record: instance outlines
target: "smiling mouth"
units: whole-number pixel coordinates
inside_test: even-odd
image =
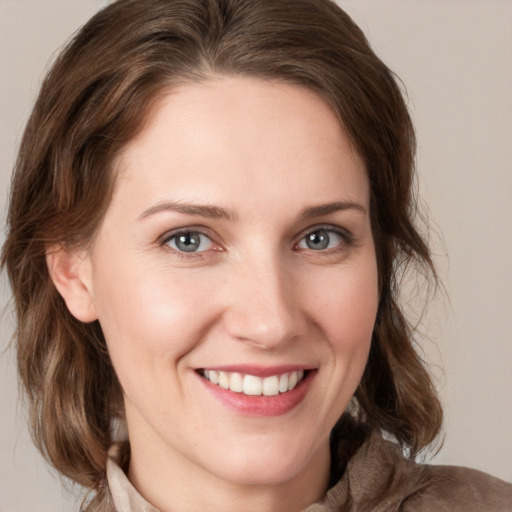
[[[254,375],[235,372],[202,369],[197,372],[211,383],[227,390],[250,396],[274,396],[286,393],[296,388],[309,374],[309,370],[300,370],[264,377],[259,377]]]

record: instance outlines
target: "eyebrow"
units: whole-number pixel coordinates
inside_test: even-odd
[[[150,216],[166,211],[201,217],[219,219],[224,219],[233,221],[237,220],[237,215],[230,210],[215,206],[193,204],[185,202],[175,201],[163,201],[151,207],[143,212],[138,218],[138,220],[142,220]]]
[[[300,217],[301,220],[306,220],[312,218],[319,217],[340,211],[349,210],[354,210],[366,214],[367,212],[365,207],[359,203],[350,201],[339,201],[337,202],[329,203],[321,205],[309,207],[304,210],[301,214]]]
[[[177,201],[163,201],[149,208],[139,215],[138,220],[142,220],[150,216],[163,212],[174,212],[188,215],[208,218],[221,219],[235,221],[239,218],[233,211],[216,206],[206,205],[201,205]],[[349,201],[339,201],[335,202],[309,207],[302,211],[299,216],[300,220],[305,220],[330,214],[338,211],[353,210],[366,214],[366,210],[360,203]]]

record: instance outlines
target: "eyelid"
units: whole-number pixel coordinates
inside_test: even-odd
[[[323,230],[337,233],[338,234],[348,241],[354,241],[355,237],[349,230],[338,225],[328,224],[320,224],[309,227],[303,231],[298,237],[298,241],[300,241],[307,236],[318,231],[322,231]]]
[[[159,246],[165,246],[172,239],[182,234],[193,233],[198,233],[206,237],[217,247],[212,250],[217,252],[224,250],[222,243],[218,241],[219,239],[218,235],[208,228],[200,225],[194,225],[190,226],[185,226],[169,230],[158,237],[157,242]],[[181,251],[178,251],[168,246],[169,250],[181,254],[186,254],[191,256],[196,255],[196,256],[202,253],[208,252],[212,249],[204,251],[185,253]]]
[[[355,244],[355,236],[348,230],[338,225],[326,224],[321,224],[312,226],[303,231],[299,236],[293,247],[295,251],[316,252],[319,256],[343,252],[346,251]],[[334,233],[339,236],[342,240],[336,247],[329,248],[322,250],[315,251],[312,249],[299,247],[299,244],[301,244],[307,236],[318,231],[325,231]]]

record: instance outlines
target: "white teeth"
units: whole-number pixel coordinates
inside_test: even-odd
[[[224,372],[219,372],[219,380],[218,385],[221,387],[225,389],[229,389],[230,385],[230,377],[228,373]]]
[[[284,374],[280,376],[279,383],[279,392],[282,393],[288,391],[288,383],[289,377],[288,379],[288,374]]]
[[[275,375],[263,378],[247,374],[245,375],[235,372],[234,373],[214,370],[204,370],[202,375],[212,383],[234,392],[241,393],[252,396],[273,396],[293,390],[304,377],[304,371],[302,370],[292,372],[279,375]]]
[[[279,393],[279,378],[276,376],[273,376],[263,379],[263,395],[268,396],[278,395]]]
[[[293,390],[297,384],[297,380],[298,376],[297,377],[297,372],[292,372],[290,375],[288,385],[288,390]]]
[[[245,375],[243,383],[243,393],[247,395],[252,395],[257,396],[262,394],[263,388],[262,379],[258,377],[250,375]]]
[[[233,373],[232,375],[231,373],[230,386],[230,390],[236,392],[241,393],[243,390],[244,384],[244,380],[243,376],[239,373]]]

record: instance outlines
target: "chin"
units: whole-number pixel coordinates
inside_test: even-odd
[[[328,445],[326,450],[307,448],[307,443],[296,443],[291,447],[290,443],[274,442],[268,439],[248,449],[241,446],[236,446],[234,442],[229,449],[229,454],[224,454],[222,468],[215,467],[216,474],[223,479],[240,485],[265,486],[279,485],[295,479],[303,473],[318,470],[322,467],[328,467],[330,463]]]

